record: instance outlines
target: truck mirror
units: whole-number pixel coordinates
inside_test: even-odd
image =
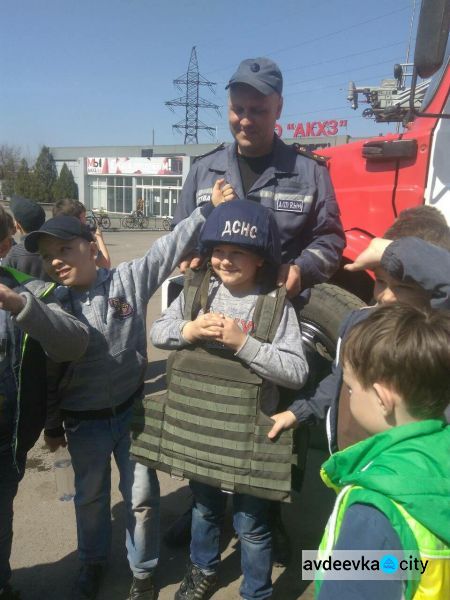
[[[448,37],[450,24],[450,0],[422,0],[422,5],[419,20],[414,58],[414,62],[418,75],[422,78],[427,78],[431,76],[439,69],[442,64]]]

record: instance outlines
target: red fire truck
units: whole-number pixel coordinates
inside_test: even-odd
[[[392,102],[387,108],[380,105],[378,94],[368,90],[362,90],[372,103],[371,111],[378,121],[403,121],[405,131],[317,151],[329,159],[328,165],[342,215],[347,241],[343,257],[344,262],[351,262],[368,244],[371,238],[382,235],[402,209],[426,203],[442,210],[450,224],[450,44],[448,38],[450,18],[450,0],[423,0],[417,34],[411,88],[406,106]],[[333,354],[337,331],[345,313],[363,302],[371,302],[373,281],[370,273],[349,273],[341,268],[329,284],[316,286],[309,304],[302,313],[304,339],[310,350],[330,359]],[[431,77],[426,94],[418,110],[415,94],[418,77],[425,79]]]

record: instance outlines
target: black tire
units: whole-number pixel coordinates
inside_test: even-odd
[[[366,306],[364,302],[350,292],[331,284],[321,284],[313,287],[310,301],[300,312],[300,317],[304,346],[310,368],[310,373],[306,388],[315,389],[320,381],[329,374],[335,356],[340,327],[350,311]],[[310,446],[314,448],[329,449],[325,431],[325,425],[320,425],[311,427],[311,433]]]
[[[100,219],[100,221],[102,229],[109,229],[111,225],[111,221],[109,217],[110,216],[101,216]]]
[[[169,231],[171,228],[171,220],[167,218],[164,218],[162,222],[163,228],[165,231]]]
[[[141,229],[147,229],[149,226],[149,221],[148,217],[144,216],[141,216],[139,220],[139,225]]]

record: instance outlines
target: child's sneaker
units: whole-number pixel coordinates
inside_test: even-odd
[[[187,571],[178,591],[176,592],[174,600],[206,600],[211,597],[211,596],[217,588],[217,574],[206,575],[197,567],[189,562]]]
[[[149,576],[143,579],[139,579],[133,576],[133,580],[131,588],[129,594],[128,600],[156,600],[157,596],[157,590],[154,581],[153,572]]]

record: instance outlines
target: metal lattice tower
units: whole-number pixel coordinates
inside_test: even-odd
[[[173,129],[180,131],[185,130],[184,144],[193,143],[198,144],[198,130],[206,130],[212,137],[216,130],[215,128],[205,125],[198,117],[199,108],[215,109],[217,113],[220,116],[219,106],[204,99],[199,96],[199,89],[201,85],[206,86],[215,94],[214,87],[215,83],[209,81],[199,73],[196,49],[195,45],[192,49],[187,73],[172,81],[182,93],[184,85],[186,87],[184,96],[165,102],[165,105],[169,107],[173,112],[173,106],[182,106],[186,108],[185,119],[173,125]]]

